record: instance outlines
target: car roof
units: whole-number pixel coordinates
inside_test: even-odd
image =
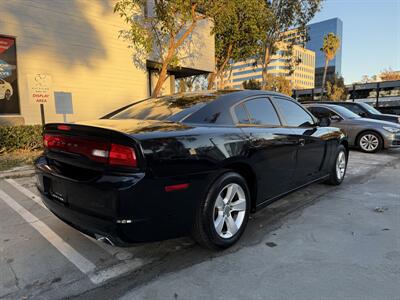
[[[314,106],[330,107],[334,107],[339,105],[335,104],[330,104],[324,103],[318,102],[320,103],[310,103],[304,104],[305,107]]]
[[[270,91],[260,90],[231,90],[229,93],[223,94],[218,97],[214,100],[208,103],[190,116],[184,122],[193,123],[204,123],[203,120],[208,119],[212,116],[218,115],[218,119],[212,124],[217,125],[233,125],[234,123],[230,111],[231,107],[238,103],[247,99],[259,96],[271,97],[279,97],[290,100],[297,103],[297,101],[290,97],[286,95]]]
[[[341,101],[305,101],[300,103],[305,104],[319,104],[317,103],[324,104],[330,104],[334,105],[345,104],[354,104],[356,105],[360,103],[356,102],[342,101]]]

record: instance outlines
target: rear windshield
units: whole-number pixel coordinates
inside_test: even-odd
[[[122,110],[118,110],[114,113],[109,114],[104,118],[111,119],[129,119],[171,121],[179,121],[197,111],[203,107],[208,103],[216,99],[220,95],[229,92],[227,91],[216,91],[218,92],[202,93],[196,93],[167,96],[156,98],[151,98],[137,102]]]

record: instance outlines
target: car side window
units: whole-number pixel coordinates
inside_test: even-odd
[[[364,114],[366,113],[360,106],[351,104],[344,104],[343,106],[346,108],[350,110],[354,113],[358,115]]]
[[[248,114],[243,104],[240,104],[235,107],[235,114],[237,118],[239,123],[242,124],[249,124],[250,122]]]
[[[330,118],[333,112],[325,108],[321,107],[308,107],[307,109],[316,117],[319,119],[326,118]]]
[[[305,111],[301,106],[297,104],[292,101],[281,98],[276,98],[275,102],[286,121],[288,126],[297,127],[311,126],[315,123],[313,119],[310,114]]]
[[[248,112],[250,119],[249,123],[252,124],[258,125],[281,126],[279,118],[272,104],[269,99],[265,98],[258,98],[256,99],[248,100],[242,104]]]

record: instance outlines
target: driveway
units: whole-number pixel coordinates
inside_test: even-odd
[[[189,238],[185,238],[127,248],[113,248],[85,236],[64,224],[45,209],[37,196],[32,175],[0,180],[0,298],[11,299],[31,298],[52,299],[67,297],[87,299],[114,299],[120,297],[127,299],[367,299],[400,299],[400,151],[387,151],[374,155],[351,151],[348,173],[344,183],[339,188],[317,183],[279,200],[253,216],[244,235],[238,244],[224,252],[212,252],[198,247]]]

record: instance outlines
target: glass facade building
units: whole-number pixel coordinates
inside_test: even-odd
[[[317,88],[321,87],[322,83],[322,79],[325,62],[325,58],[323,52],[319,50],[322,48],[324,36],[331,32],[338,36],[341,42],[340,46],[334,59],[329,62],[327,74],[327,79],[331,78],[335,73],[341,76],[342,48],[343,22],[338,18],[335,18],[311,24],[307,26],[308,40],[306,44],[306,48],[315,52],[316,53],[315,66],[315,87]]]

